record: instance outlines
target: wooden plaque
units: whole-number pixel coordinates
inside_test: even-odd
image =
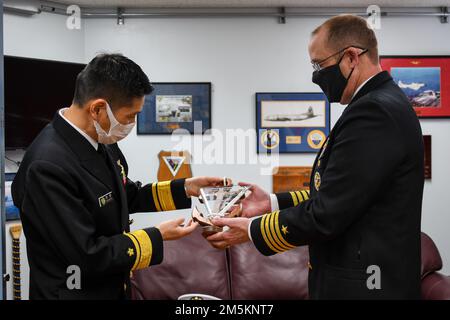
[[[424,178],[427,179],[431,179],[431,171],[432,173],[431,167],[432,169],[431,162],[431,135],[425,135],[423,136],[424,144]]]
[[[301,190],[308,190],[309,186],[312,167],[292,166],[283,166],[281,167],[277,167],[274,169],[273,180],[273,193]]]
[[[191,158],[191,154],[187,151],[162,151],[158,154],[159,162],[159,167],[157,176],[159,181],[164,181],[184,178],[188,178],[192,177],[191,166],[190,168]]]

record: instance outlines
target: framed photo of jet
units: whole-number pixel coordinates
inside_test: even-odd
[[[174,83],[161,82],[157,83],[152,83],[154,90],[151,94],[146,97],[142,112],[138,114],[137,123],[137,135],[156,134],[170,134],[176,131],[179,133],[188,133],[192,134],[197,133],[201,134],[211,128],[211,83],[207,82],[203,83]]]
[[[446,118],[450,117],[450,56],[380,56],[380,63],[383,69],[389,72],[394,80],[407,96],[419,118]]]
[[[330,129],[330,106],[326,96],[322,93],[256,93],[256,110],[257,142],[257,153],[299,153],[318,152],[328,136]]]

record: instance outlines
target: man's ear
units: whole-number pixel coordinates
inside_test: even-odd
[[[357,50],[358,49],[350,48],[349,49],[347,52],[348,54],[348,58],[350,63],[350,67],[353,68],[359,63],[359,54]]]
[[[97,121],[98,121],[99,113],[100,115],[101,110],[106,110],[106,106],[107,104],[105,100],[103,99],[90,100],[88,110],[91,116]]]

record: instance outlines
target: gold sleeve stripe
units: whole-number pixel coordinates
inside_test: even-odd
[[[140,260],[141,252],[139,244],[137,240],[133,235],[128,233],[123,233],[129,238],[130,238],[133,243],[134,246],[136,251],[135,262],[132,268],[132,270],[135,270],[137,267]]]
[[[273,216],[273,213],[270,213],[267,217],[265,222],[266,234],[268,239],[274,248],[276,248],[279,252],[283,252],[286,251],[283,247],[279,246],[275,240],[274,241],[273,234],[271,228],[270,228],[273,222],[272,220]]]
[[[146,231],[142,230],[139,230],[126,234],[128,236],[133,240],[133,238],[136,239],[132,242],[135,244],[136,251],[140,253],[136,255],[136,261],[133,266],[132,271],[142,269],[148,267],[150,263],[152,255],[152,244],[151,240]]]
[[[279,211],[277,211],[272,214],[271,221],[271,225],[273,238],[277,241],[278,245],[286,251],[294,248],[294,246],[290,245],[282,236],[279,228],[278,217]]]
[[[304,197],[305,201],[309,199],[309,192],[305,190],[304,190],[302,191],[301,191]]]
[[[293,202],[294,206],[297,206],[298,205],[298,201],[297,197],[294,192],[290,192]]]
[[[152,255],[152,244],[151,240],[146,231],[142,230],[137,230],[132,233],[137,239],[140,245],[141,249],[141,256],[139,264],[137,267],[139,269],[145,268],[149,266],[150,264],[151,259]]]
[[[168,197],[169,206],[169,210],[176,210],[176,206],[174,202],[172,193],[171,188],[171,183],[170,180],[167,184],[166,189],[167,187],[167,192],[169,196]]]
[[[279,211],[276,211],[275,216],[275,229],[278,236],[280,240],[287,248],[291,249],[295,248],[295,246],[289,243],[282,235],[281,230],[280,232],[279,221]]]
[[[276,216],[276,212],[275,212],[270,215],[270,231],[274,240],[279,248],[281,248],[282,251],[286,251],[292,249],[292,248],[287,246],[283,244],[279,238],[279,236],[276,231],[275,228],[275,223],[274,223]]]
[[[174,203],[172,194],[171,189],[171,181],[166,181],[162,182],[158,182],[157,187],[159,198],[162,203],[162,209],[165,211],[175,210],[176,208]]]
[[[261,220],[260,229],[264,240],[270,249],[275,252],[279,253],[282,252],[276,249],[275,249],[269,241],[266,234],[265,229],[265,222],[268,215],[266,213]]]
[[[161,183],[157,183],[156,185],[156,189],[157,191],[158,197],[162,211],[166,211],[166,207],[165,198],[163,192],[161,190],[162,186]]]
[[[152,190],[153,200],[155,204],[156,210],[158,211],[162,211],[160,206],[157,194],[156,187],[157,183],[153,183],[152,186]]]
[[[296,193],[300,203],[304,201],[305,200],[302,193],[299,191],[294,192]]]

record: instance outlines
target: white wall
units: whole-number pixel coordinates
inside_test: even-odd
[[[122,52],[141,65],[152,81],[209,81],[213,82],[212,115],[213,127],[222,130],[233,128],[251,129],[255,127],[255,114],[254,93],[265,91],[299,92],[320,91],[311,81],[311,69],[306,51],[310,31],[324,19],[288,19],[286,26],[278,24],[274,19],[254,18],[181,19],[127,20],[124,26],[117,26],[115,20],[97,19],[84,21],[82,32],[64,30],[65,22],[62,18],[43,14],[34,18],[5,17],[5,53],[10,54],[79,62],[87,62],[99,51]],[[434,239],[444,260],[444,272],[450,275],[450,234],[446,231],[450,223],[450,198],[444,194],[450,177],[450,152],[447,141],[450,136],[450,119],[437,120],[421,120],[424,134],[432,134],[433,179],[426,182],[423,209],[422,229]],[[425,18],[385,18],[378,34],[381,54],[449,54],[450,44],[447,40],[450,26],[441,24],[437,19]],[[156,180],[158,165],[157,153],[161,150],[171,150],[175,144],[169,136],[137,136],[134,131],[121,145],[130,165],[130,177],[145,182]],[[272,188],[271,177],[260,174],[259,165],[205,165],[193,163],[192,168],[194,175],[227,175],[237,180],[255,182],[268,190]],[[155,224],[164,219],[188,213],[184,211],[170,214],[142,214],[136,217],[133,228]],[[281,155],[280,165],[311,165],[315,155],[305,154]],[[332,109],[332,125],[344,109],[336,104]],[[191,150],[194,161],[202,156],[200,151]],[[255,155],[255,148],[240,151]]]
[[[10,55],[55,60],[60,60],[72,62],[84,62],[84,30],[70,30],[66,28],[66,17],[53,14],[43,13],[28,17],[4,13],[4,55]]]

